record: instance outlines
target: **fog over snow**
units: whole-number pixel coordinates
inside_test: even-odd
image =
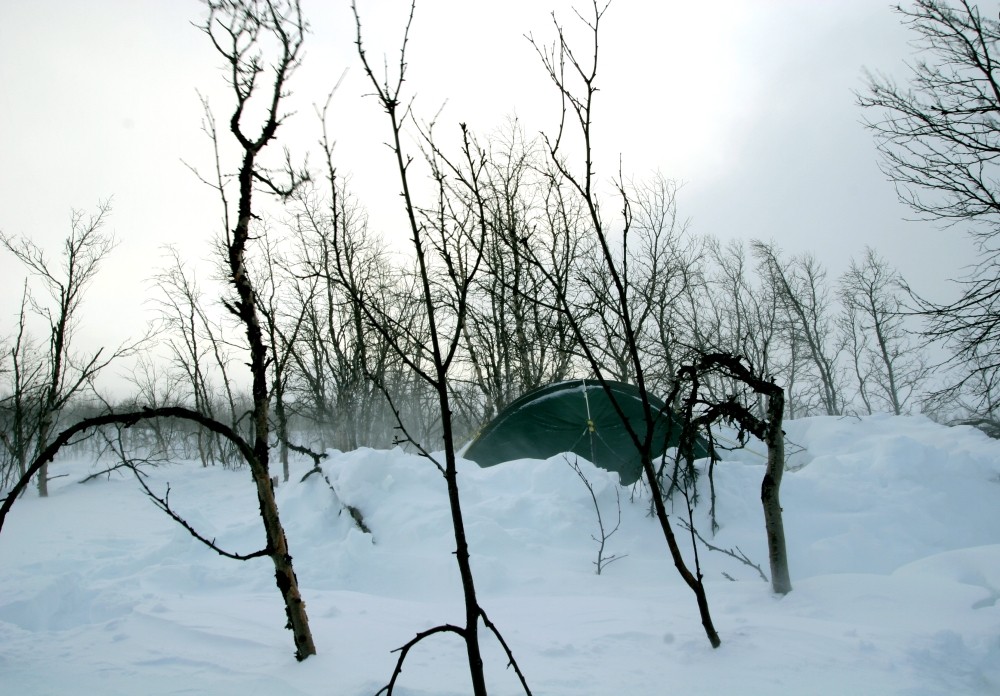
[[[787,422],[790,458],[781,493],[794,591],[776,597],[755,570],[722,554],[700,549],[709,602],[723,646],[713,651],[700,625],[693,595],[676,574],[643,491],[621,490],[621,529],[609,540],[607,553],[622,557],[595,575],[597,519],[588,491],[563,458],[518,461],[486,469],[461,461],[460,481],[480,602],[512,648],[535,694],[659,694],[975,696],[1000,692],[1000,444],[968,427],[947,428],[919,416],[811,419]],[[77,459],[57,460],[50,500],[29,494],[17,502],[0,535],[0,688],[4,694],[196,694],[371,695],[387,682],[397,657],[392,651],[433,625],[462,622],[463,611],[444,481],[431,462],[398,450],[332,453],[322,465],[325,475],[299,480],[311,466],[302,461],[276,492],[319,653],[297,664],[269,559],[233,562],[206,548],[149,503],[130,474],[78,482],[103,465]],[[203,533],[230,551],[251,552],[264,545],[250,473],[175,462],[148,470],[148,482]],[[745,451],[727,456],[716,470],[720,531],[711,538],[705,504],[698,508],[697,527],[715,546],[738,549],[768,569],[759,491],[764,465],[759,454]],[[410,652],[397,694],[447,696],[468,693],[464,651],[457,638],[442,633]],[[483,638],[491,694],[522,693],[494,640]],[[606,519],[615,517],[615,476],[583,463]],[[358,507],[371,533],[358,530],[343,505]]]

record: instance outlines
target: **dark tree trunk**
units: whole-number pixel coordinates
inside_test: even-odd
[[[786,594],[792,590],[789,571],[783,524],[782,510],[779,497],[780,486],[784,469],[784,438],[782,427],[784,400],[783,393],[778,387],[768,395],[768,412],[765,442],[768,448],[767,465],[761,488],[761,498],[764,514],[773,592],[780,594]]]

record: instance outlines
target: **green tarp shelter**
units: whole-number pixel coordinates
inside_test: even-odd
[[[522,458],[545,459],[561,453],[572,452],[607,470],[619,473],[621,485],[630,485],[642,476],[640,456],[605,389],[597,380],[572,380],[547,385],[524,395],[510,404],[487,425],[465,451],[464,456],[484,467]],[[654,414],[660,414],[655,423],[653,455],[658,458],[667,448],[678,445],[681,427],[663,401],[651,394],[649,398]],[[646,432],[639,392],[636,386],[618,382],[606,382],[613,396],[640,439]],[[697,458],[708,457],[708,444],[699,438],[694,452]]]

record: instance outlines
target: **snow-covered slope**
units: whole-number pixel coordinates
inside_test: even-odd
[[[723,645],[714,651],[704,636],[692,595],[675,573],[643,492],[621,491],[621,526],[605,552],[622,557],[595,575],[597,519],[589,493],[565,460],[520,461],[485,469],[464,461],[459,472],[480,601],[513,649],[535,694],[940,695],[1000,694],[1000,444],[969,428],[944,428],[920,417],[808,418],[786,424],[792,455],[782,492],[794,592],[775,597],[754,569],[719,553],[700,549],[710,604]],[[300,482],[306,463],[278,490],[279,504],[320,654],[297,664],[268,559],[234,562],[209,551],[150,504],[132,479],[115,477],[78,485],[91,463],[57,462],[51,499],[24,498],[16,504],[0,536],[0,694],[372,694],[385,684],[397,657],[391,651],[430,626],[463,620],[443,479],[430,462],[400,451],[335,452],[322,466],[336,492],[318,475]],[[162,494],[169,483],[171,504],[206,535],[231,551],[251,552],[264,544],[249,474],[178,463],[149,471],[150,485]],[[711,538],[704,504],[698,508],[697,527],[715,546],[738,549],[768,570],[759,498],[763,460],[745,451],[716,466],[719,532]],[[442,696],[469,692],[459,639],[446,634],[432,637],[410,653],[397,693]],[[498,647],[484,640],[491,694],[521,693]],[[607,522],[617,517],[614,476],[582,462]],[[371,533],[360,532],[342,505],[359,508]]]

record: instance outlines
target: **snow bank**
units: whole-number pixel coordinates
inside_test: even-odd
[[[755,570],[720,553],[699,549],[711,608],[724,645],[712,651],[701,629],[692,596],[674,570],[642,489],[618,489],[616,476],[581,461],[608,524],[617,518],[616,490],[620,491],[621,525],[605,551],[621,557],[595,575],[597,520],[589,492],[564,459],[524,460],[485,469],[462,460],[459,480],[481,602],[513,649],[536,694],[660,694],[664,693],[974,695],[1000,693],[1000,444],[969,428],[945,428],[920,417],[873,417],[861,419],[812,418],[787,423],[792,455],[782,494],[794,592],[774,597]],[[132,480],[120,477],[77,485],[90,466],[81,462],[56,462],[61,474],[48,501],[27,497],[17,503],[0,537],[0,671],[3,694],[372,694],[386,682],[396,659],[391,651],[422,630],[463,617],[444,482],[432,463],[399,450],[332,453],[320,475],[298,481],[310,466],[300,462],[277,497],[320,654],[298,665],[268,559],[237,563],[203,547],[149,503]],[[250,552],[264,545],[250,475],[180,462],[150,471],[149,484],[161,494],[170,483],[171,503],[206,535],[231,551]],[[716,466],[719,533],[709,535],[706,487],[695,522],[714,546],[739,549],[768,570],[759,496],[763,459],[744,452]],[[458,639],[439,635],[412,651],[397,693],[443,696],[469,692]],[[485,640],[491,694],[517,694],[518,685],[495,643]],[[361,512],[367,534],[346,511],[347,504]]]

